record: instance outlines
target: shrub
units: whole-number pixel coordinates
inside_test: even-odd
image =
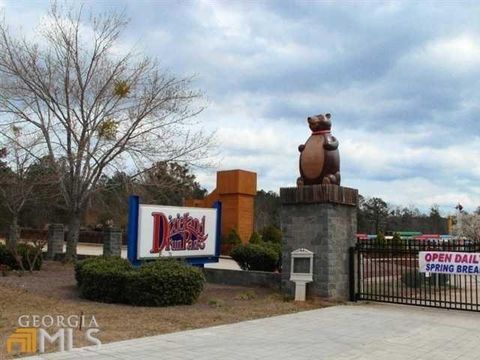
[[[144,264],[139,268],[135,268],[126,260],[116,257],[95,257],[78,262],[75,267],[75,276],[82,296],[88,299],[103,302],[124,303],[136,305],[151,306],[165,306],[183,304],[191,304],[196,301],[203,288],[205,278],[200,270],[187,265],[174,259],[161,259]]]
[[[4,264],[0,264],[0,272],[4,278],[5,277],[6,277],[11,269],[9,266]]]
[[[393,235],[391,242],[392,246],[397,249],[401,247],[403,244],[402,238],[400,237],[399,233],[395,232]]]
[[[375,242],[376,246],[380,248],[385,247],[386,243],[386,240],[384,235],[383,232],[379,231],[376,236]]]
[[[249,244],[258,244],[262,243],[262,239],[261,235],[257,232],[253,232],[249,240]]]
[[[257,244],[250,244],[248,245],[241,245],[237,247],[232,251],[231,256],[243,270],[272,271],[273,271],[277,268],[279,261],[279,254],[269,246]]]
[[[431,274],[430,280],[429,280],[432,286],[445,286],[449,283],[450,277],[450,275],[446,274]]]
[[[270,242],[274,243],[281,244],[282,240],[282,234],[281,230],[276,227],[272,225],[265,227],[262,231],[262,240],[266,242]]]
[[[235,229],[232,229],[228,234],[227,236],[222,238],[221,249],[221,253],[225,255],[230,255],[230,254],[234,247],[235,247],[242,244],[240,237]]]
[[[408,270],[404,272],[403,272],[401,276],[401,280],[407,287],[412,288],[418,288],[422,287],[425,283],[425,274],[423,273],[418,272],[418,270]]]
[[[238,233],[235,229],[231,229],[226,238],[225,236],[224,239],[222,239],[223,244],[234,245],[241,245],[242,243],[241,239]]]
[[[127,301],[125,287],[129,273],[133,272],[134,268],[127,260],[116,257],[99,257],[85,260],[76,265],[76,278],[81,293],[83,297],[90,300],[94,300],[111,303],[121,303]]]
[[[421,273],[416,270],[410,270],[404,272],[401,277],[401,281],[408,287],[413,288],[419,288],[423,286],[430,286],[434,287],[439,286],[444,286],[448,284],[449,280],[449,275],[445,274],[431,274],[430,277],[426,277],[425,273]]]
[[[16,250],[11,250],[6,246],[0,243],[0,263],[8,266],[14,270],[22,270],[22,267],[25,270],[40,270],[42,266],[43,260],[41,255],[37,253],[42,251],[34,246],[27,244],[21,243],[16,246]],[[15,256],[15,251],[21,259],[22,266],[18,263]],[[30,263],[33,268],[30,269]]]
[[[0,264],[6,265],[10,267],[11,268],[13,268],[18,265],[13,255],[6,245],[0,244]]]
[[[29,270],[40,270],[42,266],[43,261],[42,254],[41,255],[42,250],[34,246],[27,244],[22,243],[17,245],[16,250],[17,248],[17,253],[21,258],[22,264],[24,269]]]
[[[402,251],[404,247],[404,243],[402,239],[398,233],[396,231],[393,235],[392,240],[391,238],[390,247],[393,255],[394,254],[402,254]]]
[[[74,268],[75,274],[75,278],[77,282],[77,286],[81,286],[83,278],[82,277],[82,273],[83,269],[87,264],[103,262],[103,261],[108,258],[103,257],[99,257],[93,256],[80,261],[76,261]]]
[[[265,242],[263,241],[258,245],[260,245],[267,248],[272,250],[277,254],[278,258],[277,264],[276,267],[279,271],[281,269],[282,261],[282,245],[278,243],[269,242]]]
[[[130,303],[135,305],[154,306],[189,305],[195,302],[203,289],[205,279],[203,274],[199,269],[187,266],[185,263],[172,259],[162,259],[142,265],[138,272],[130,275],[127,280],[126,291]]]

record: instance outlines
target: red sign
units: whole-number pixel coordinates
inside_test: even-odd
[[[209,235],[205,233],[205,215],[200,218],[194,218],[187,212],[182,215],[178,214],[174,217],[171,215],[168,216],[161,212],[152,212],[153,222],[153,243],[150,252],[151,254],[159,253],[164,250],[169,251],[202,250],[205,248],[205,243]]]

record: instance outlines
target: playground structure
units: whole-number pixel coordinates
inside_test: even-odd
[[[399,235],[402,240],[412,240],[436,242],[440,243],[445,242],[456,240],[461,240],[449,234],[424,234],[420,232],[408,231],[404,231],[394,232],[388,231],[385,235],[385,240],[392,240],[395,233]],[[369,241],[369,240],[373,241],[377,239],[377,235],[373,234],[356,234],[357,240],[362,241]]]

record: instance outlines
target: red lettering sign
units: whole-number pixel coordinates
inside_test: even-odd
[[[170,216],[167,217],[164,213],[158,212],[152,212],[153,222],[153,243],[150,253],[160,253],[164,250],[168,251],[197,250],[203,250],[208,236],[205,232],[205,215],[200,220],[192,217],[188,213],[184,213],[182,216],[178,213],[176,217]]]

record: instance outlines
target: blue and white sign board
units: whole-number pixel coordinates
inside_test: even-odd
[[[177,207],[158,205],[140,204],[137,196],[130,197],[129,212],[128,245],[128,259],[135,264],[143,260],[156,259],[162,257],[172,257],[185,258],[190,264],[201,265],[208,262],[218,262],[220,250],[220,240],[221,204],[217,202],[215,208]]]

